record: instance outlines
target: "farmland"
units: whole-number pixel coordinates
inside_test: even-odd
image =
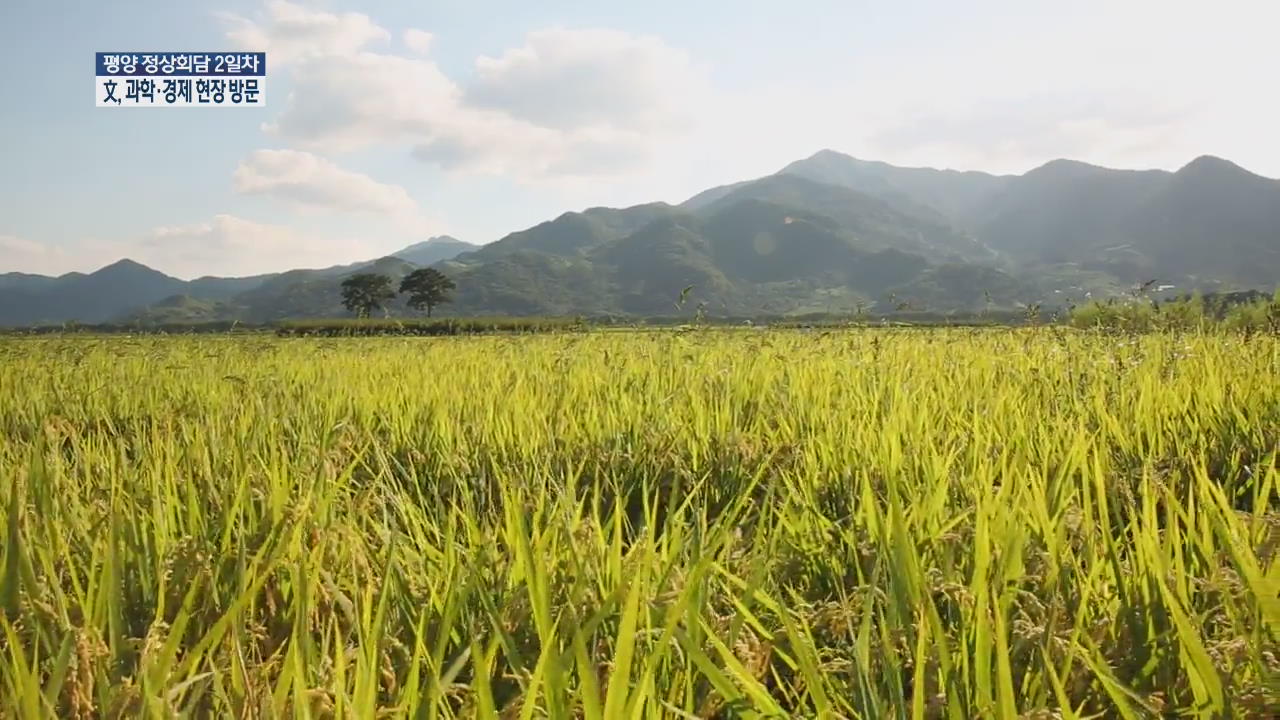
[[[1219,333],[1106,334],[1053,328],[564,332],[520,337],[352,338],[48,336],[0,338],[0,717],[679,717],[1154,717],[1158,716],[1267,717],[1280,688],[1280,339]]]

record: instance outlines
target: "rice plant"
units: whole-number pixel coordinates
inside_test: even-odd
[[[1049,327],[1020,329],[704,330],[421,338],[133,337],[9,337],[0,347],[0,717],[583,718],[902,718],[1271,717],[1280,703],[1280,382],[1280,339],[1217,333],[1104,334]]]

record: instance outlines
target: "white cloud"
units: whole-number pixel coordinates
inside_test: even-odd
[[[700,89],[700,73],[686,52],[668,46],[659,38],[606,29],[555,29],[529,32],[522,47],[510,49],[497,58],[481,56],[476,62],[477,78],[466,90],[466,101],[476,106],[497,110],[544,127],[564,129],[603,127],[646,131],[668,129],[689,122],[688,105]]]
[[[66,254],[61,248],[12,235],[0,235],[0,273],[9,272],[20,272],[44,274],[59,274],[64,271],[67,260]]]
[[[223,13],[219,16],[231,26],[226,35],[239,49],[267,52],[268,62],[274,66],[292,63],[309,57],[351,54],[373,42],[388,41],[391,36],[389,32],[372,21],[367,15],[351,12],[338,14],[315,10],[284,0],[267,0],[265,18],[256,21],[232,13]]]
[[[1188,109],[1164,103],[1143,93],[1105,94],[1090,95],[1054,94],[991,99],[918,112],[905,111],[899,123],[875,130],[867,140],[881,155],[892,157],[911,157],[927,163],[929,157],[951,159],[954,166],[992,168],[1019,172],[1044,161],[1061,157],[1114,164],[1119,159],[1172,143],[1171,130],[1186,117]]]
[[[892,42],[863,57],[837,73],[818,67],[786,88],[752,87],[760,109],[787,107],[792,117],[778,119],[773,133],[757,133],[769,145],[789,144],[798,136],[815,146],[826,146],[893,163],[1021,173],[1049,160],[1063,156],[1113,167],[1176,167],[1207,151],[1246,160],[1261,153],[1253,131],[1276,113],[1275,97],[1259,92],[1269,66],[1260,62],[1268,31],[1280,18],[1280,4],[1256,3],[1248,13],[1229,0],[1206,12],[1204,4],[1174,0],[1133,0],[1121,3],[1086,0],[1075,3],[1049,4],[988,1],[939,11],[915,27],[893,27]],[[739,112],[740,123],[764,126],[753,112]],[[1215,43],[1211,39],[1227,37],[1231,43]]]
[[[243,276],[266,272],[311,267],[323,267],[384,255],[388,248],[363,238],[357,239],[304,231],[286,226],[256,222],[228,214],[218,214],[206,222],[157,227],[139,236],[115,239],[83,238],[61,245],[39,243],[10,236],[0,236],[0,272],[16,271],[55,275],[73,271],[90,272],[122,258],[129,258],[165,273],[186,279],[209,275],[220,276]]]
[[[410,214],[417,211],[418,206],[403,187],[379,182],[366,175],[342,169],[330,161],[310,153],[296,150],[257,150],[242,161],[233,176],[237,192],[252,194],[261,194],[284,199],[297,204],[334,210],[394,214]]]
[[[278,270],[301,267],[321,267],[378,254],[378,249],[364,241],[310,234],[285,226],[260,223],[227,214],[219,214],[207,222],[184,225],[157,227],[140,239],[113,244],[117,255],[131,257],[149,266],[180,277],[189,278],[205,275],[240,276],[262,272],[264,268]]]
[[[407,28],[403,34],[403,42],[408,49],[420,55],[425,55],[429,53],[433,44],[434,38],[434,34],[415,28]]]
[[[348,151],[374,144],[403,142],[409,139],[429,136],[436,127],[447,124],[458,109],[460,91],[432,62],[383,54],[362,52],[350,55],[315,58],[300,64],[293,72],[294,91],[290,93],[280,117],[263,128],[269,133],[312,150]]]
[[[373,145],[409,146],[415,157],[451,171],[503,174],[526,182],[551,177],[616,175],[644,165],[655,146],[689,125],[689,107],[683,99],[693,94],[699,75],[686,54],[655,39],[612,30],[546,30],[528,34],[524,46],[477,60],[475,83],[468,89],[449,77],[429,58],[394,55],[361,49],[385,33],[364,15],[338,15],[273,1],[268,6],[267,20],[259,22],[236,17],[229,37],[244,47],[258,41],[280,49],[291,62],[292,88],[281,112],[262,129],[291,146],[318,153],[349,152]],[[404,32],[404,45],[422,57],[428,53],[434,36],[412,27]]]
[[[567,129],[548,128],[495,109],[473,107],[463,100],[463,92],[431,61],[365,52],[349,56],[318,58],[300,64],[293,74],[295,88],[278,119],[264,127],[270,135],[314,151],[350,151],[371,145],[408,143],[415,148],[414,156],[448,170],[500,174],[528,180],[560,175],[604,175],[629,170],[642,163],[661,135],[605,125]]]
[[[697,60],[662,39],[611,29],[540,29],[476,59],[472,73],[450,77],[429,57],[435,38],[425,30],[396,28],[402,43],[393,51],[373,45],[388,36],[367,17],[270,4],[264,18],[241,22],[234,31],[288,48],[311,27],[342,28],[290,66],[292,92],[266,129],[287,145],[324,154],[377,145],[411,149],[415,158],[451,171],[489,174],[573,191],[555,197],[568,206],[679,198],[710,185],[763,174],[824,147],[900,164],[1021,172],[1060,155],[1117,167],[1174,167],[1205,151],[1248,160],[1275,154],[1262,148],[1276,102],[1263,92],[1267,64],[1257,62],[1277,13],[1272,2],[1204,12],[1202,5],[1178,0],[1139,0],[1123,5],[1095,0],[1053,7],[1002,0],[983,0],[965,10],[940,8],[921,19],[909,13],[872,12],[865,27],[844,31],[794,32],[806,22],[803,12],[770,43],[746,35],[741,64],[730,41],[700,43],[721,84],[713,88]],[[1229,44],[1205,44],[1204,37],[1233,37]]]
[[[446,170],[507,176],[526,182],[550,178],[606,176],[634,170],[647,160],[652,139],[644,134],[604,129],[557,131],[518,121],[498,112],[464,109],[436,126],[430,136],[414,147],[413,155],[420,160],[437,165]]]

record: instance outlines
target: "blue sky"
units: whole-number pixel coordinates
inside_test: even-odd
[[[765,174],[825,147],[898,164],[1020,173],[1059,156],[1115,167],[1175,169],[1200,154],[1219,154],[1265,176],[1280,177],[1273,28],[1280,26],[1278,3],[1247,0],[1213,3],[1141,0],[1121,2],[933,1],[542,2],[343,0],[231,0],[211,2],[8,0],[0,8],[0,83],[17,102],[0,103],[0,273],[86,271],[127,256],[180,277],[245,274],[363,260],[441,232],[484,243],[569,210],[661,200],[678,202],[706,187]],[[98,109],[90,96],[94,51],[257,49],[269,53],[268,102],[262,109]]]

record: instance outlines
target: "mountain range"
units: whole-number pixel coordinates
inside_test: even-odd
[[[345,315],[338,289],[343,278],[358,272],[380,272],[396,279],[418,267],[435,266],[456,280],[457,291],[445,314],[666,315],[698,307],[708,314],[745,316],[903,309],[949,312],[1012,308],[1037,303],[1052,306],[1120,294],[1152,280],[1173,291],[1273,290],[1280,279],[1280,181],[1261,177],[1219,157],[1201,156],[1175,172],[1116,170],[1060,159],[1019,175],[898,167],[824,150],[767,176],[707,190],[677,205],[660,202],[619,209],[599,207],[565,214],[483,246],[443,236],[409,246],[387,257],[323,269],[303,269],[251,277],[180,280],[126,259],[89,274],[71,273],[56,278],[22,273],[0,274],[0,327],[68,322],[196,322],[235,319],[248,322]],[[398,303],[389,312],[406,315],[409,309]]]

